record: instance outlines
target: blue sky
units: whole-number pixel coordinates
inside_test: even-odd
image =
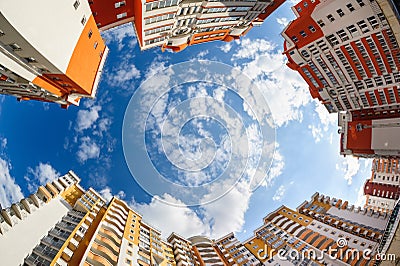
[[[106,199],[116,194],[128,202],[143,215],[145,220],[162,230],[166,237],[173,230],[185,236],[204,234],[218,237],[233,231],[243,240],[250,236],[253,230],[260,226],[264,216],[283,204],[294,208],[307,199],[316,191],[362,205],[362,184],[370,175],[371,161],[340,156],[337,129],[336,115],[331,115],[319,104],[312,100],[305,83],[299,75],[285,66],[285,59],[282,53],[283,41],[279,34],[287,22],[294,18],[290,8],[292,4],[289,0],[268,18],[262,26],[254,28],[242,40],[230,43],[216,42],[192,46],[179,53],[161,52],[160,48],[141,52],[135,38],[133,29],[128,25],[104,33],[110,50],[96,100],[82,100],[80,106],[63,110],[58,105],[35,102],[17,102],[15,98],[0,96],[0,203],[5,207],[34,191],[38,186],[72,169],[80,176],[84,187],[92,187],[101,192]],[[248,132],[251,162],[266,158],[266,165],[275,145],[274,159],[268,173],[258,189],[254,190],[250,187],[248,177],[239,180],[234,187],[228,178],[223,182],[210,182],[226,168],[231,159],[230,152],[234,153],[236,137],[225,143],[223,138],[235,136],[223,126],[229,116],[222,116],[217,110],[229,110],[213,103],[214,119],[194,119],[182,128],[178,148],[185,150],[184,156],[193,160],[202,159],[207,150],[200,151],[202,140],[208,137],[214,140],[217,164],[204,170],[201,174],[188,178],[187,172],[179,175],[165,155],[160,154],[160,131],[157,125],[173,108],[163,109],[162,100],[155,105],[148,126],[146,148],[153,165],[171,181],[192,187],[196,184],[209,184],[208,190],[202,191],[201,199],[213,203],[190,207],[192,202],[185,189],[180,193],[162,188],[154,191],[154,196],[147,194],[132,176],[124,156],[122,136],[124,116],[131,99],[146,80],[160,82],[165,78],[173,80],[177,77],[169,72],[177,63],[194,62],[198,59],[211,60],[232,66],[249,77],[264,96],[274,121],[274,139],[269,139],[262,147],[258,134],[263,127],[258,124],[250,131],[249,125],[253,124],[239,100],[216,86],[208,88],[200,82],[187,84],[170,97],[164,96],[165,102],[171,105],[191,97],[208,96],[223,99],[245,122],[245,128]],[[201,114],[199,104],[209,107],[206,101],[185,108],[192,114]],[[141,107],[136,105],[131,109],[133,117],[141,112]],[[136,156],[145,156],[135,149],[129,149]],[[250,107],[264,109],[250,100]],[[143,170],[140,164],[133,163],[139,170]]]

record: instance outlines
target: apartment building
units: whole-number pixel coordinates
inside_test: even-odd
[[[161,232],[143,221],[140,215],[129,207],[125,202],[114,197],[108,203],[92,188],[85,190],[79,185],[80,179],[74,172],[70,171],[69,173],[43,186],[39,187],[36,193],[1,211],[0,220],[0,248],[8,251],[2,253],[1,263],[5,265],[27,265],[31,266],[44,265],[138,265],[145,266],[149,265],[172,266],[176,265],[171,245],[161,239]]]
[[[364,185],[364,194],[366,198],[365,208],[371,208],[371,209],[390,213],[395,207],[396,203],[399,199],[400,195],[400,168],[398,159],[389,159],[382,158],[378,159],[374,159],[372,165],[372,173],[370,179],[367,180]]]
[[[176,263],[177,266],[199,265],[203,265],[202,259],[201,261],[200,255],[196,248],[193,246],[189,240],[173,232],[167,239],[168,243],[171,245]]]
[[[212,41],[219,40],[228,42],[239,38],[244,35],[254,26],[261,25],[266,18],[284,2],[284,0],[260,1],[256,0],[234,1],[195,1],[179,0],[141,1],[127,0],[123,1],[109,2],[97,0],[88,0],[98,27],[102,30],[106,30],[118,26],[130,23],[134,26],[138,41],[142,50],[148,49],[154,47],[161,47],[162,50],[169,49],[176,52],[180,51],[191,45]]]
[[[235,265],[240,266],[257,266],[262,265],[258,259],[237,239],[233,233],[230,233],[214,241],[217,251],[222,258],[224,258],[225,264],[231,266]]]
[[[368,157],[376,157],[382,155],[398,157],[400,150],[400,142],[392,136],[399,134],[400,102],[400,51],[399,47],[400,27],[397,7],[391,0],[352,0],[344,1],[322,0],[303,0],[292,8],[297,18],[288,25],[281,34],[285,38],[284,47],[284,52],[288,59],[287,66],[298,72],[307,83],[312,97],[318,99],[330,113],[336,113],[343,112],[344,119],[339,119],[340,134],[342,139],[341,154]],[[352,123],[359,126],[355,128]]]
[[[348,202],[315,193],[310,200],[303,203],[295,210],[282,206],[264,218],[264,224],[254,231],[254,236],[245,241],[245,246],[259,259],[266,265],[372,265],[377,249],[382,238],[389,217],[384,213],[358,208],[348,204]],[[372,255],[368,258],[360,255],[366,249],[370,250]]]
[[[101,37],[88,3],[84,1],[75,0],[61,1],[54,1],[48,0],[38,1],[3,0],[0,4],[0,93],[17,97],[18,101],[29,100],[35,100],[58,103],[65,108],[71,105],[78,105],[81,98],[94,98],[96,93],[104,64],[109,50]]]

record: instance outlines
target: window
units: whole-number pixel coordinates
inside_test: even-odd
[[[325,26],[325,22],[324,24],[323,20],[318,20],[317,23],[318,23],[320,27],[324,27]]]
[[[127,255],[132,256],[132,251],[128,250],[127,251]]]
[[[123,18],[127,16],[127,13],[125,12],[123,13],[117,14],[117,19],[119,19]]]
[[[305,31],[300,31],[300,35],[303,37],[307,37],[307,33],[306,35]]]
[[[350,3],[346,5],[350,12],[353,12],[355,10],[351,3]]]
[[[357,0],[357,3],[361,6],[359,7],[363,7],[365,5],[363,1],[364,0]]]
[[[327,17],[330,22],[332,22],[336,19],[332,16],[334,15],[329,14]]]
[[[302,10],[301,7],[298,7],[297,10],[299,12],[303,11]]]
[[[97,49],[98,44],[97,40],[94,44],[94,49]]]
[[[308,25],[308,29],[312,32],[315,32],[317,30],[313,27],[315,26],[310,25],[309,27]]]
[[[5,34],[0,28],[0,37],[5,35]]]
[[[25,58],[28,62],[29,63],[35,63],[36,61],[36,59],[32,57],[27,57]]]
[[[345,15],[343,11],[341,10],[343,9],[340,9],[336,10],[336,11],[340,17],[343,17]]]
[[[81,24],[84,26],[86,22],[86,16],[83,16],[81,20]]]
[[[133,244],[132,243],[128,243],[129,248],[130,247],[133,247]]]
[[[121,2],[116,2],[115,4],[115,8],[118,8],[126,5],[126,2],[124,1],[119,1]]]
[[[75,9],[76,10],[77,10],[80,4],[81,3],[77,0],[76,0],[73,5],[73,6]]]
[[[13,43],[9,45],[13,50],[14,51],[18,51],[22,50],[20,46],[16,43]]]
[[[90,39],[91,38],[93,33],[91,29],[90,29],[88,33],[88,38]]]
[[[125,260],[126,264],[131,265],[132,261],[129,259],[127,259]]]
[[[292,36],[291,38],[294,42],[298,42],[299,41],[297,37],[296,36]]]

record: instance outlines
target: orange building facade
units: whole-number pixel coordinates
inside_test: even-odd
[[[37,100],[57,103],[66,108],[70,105],[78,105],[81,98],[95,98],[102,71],[109,50],[101,37],[88,3],[84,1],[58,2],[49,0],[38,3],[8,0],[0,2],[0,93],[15,96],[19,100]],[[15,7],[19,5],[23,5],[22,10]],[[57,12],[49,12],[49,10],[57,10]],[[31,13],[35,14],[33,19]],[[46,25],[45,30],[42,25]]]

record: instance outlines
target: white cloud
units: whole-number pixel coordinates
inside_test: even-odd
[[[94,159],[99,157],[100,153],[100,148],[90,137],[86,136],[80,139],[81,143],[78,150],[77,154],[78,160],[82,163],[89,159]]]
[[[325,136],[327,132],[331,132],[331,129],[337,124],[337,117],[338,117],[337,113],[329,113],[326,109],[323,104],[321,104],[316,98],[312,101],[314,102],[316,114],[314,114],[314,116],[318,116],[319,122],[317,122],[315,118],[313,121],[313,124],[308,126],[316,143],[320,142]],[[330,142],[331,144],[333,140],[333,136],[332,133],[331,133],[327,135],[329,143]]]
[[[237,232],[241,230],[245,221],[244,216],[249,206],[250,198],[252,194],[250,190],[249,185],[246,181],[239,181],[227,194],[208,204],[201,206],[205,218],[204,222],[210,226],[210,233],[211,237],[216,238],[222,237],[224,235],[228,232]],[[215,198],[215,195],[219,195],[231,188],[229,184],[221,184],[215,183],[210,188],[210,193],[204,197],[204,201]]]
[[[343,158],[341,158],[341,163],[336,164],[336,169],[342,171],[344,174],[344,179],[347,180],[348,185],[351,185],[353,177],[357,174],[360,168],[360,164],[358,158],[351,156],[347,156]]]
[[[5,149],[7,145],[7,138],[0,138],[0,147],[3,149]]]
[[[289,22],[288,18],[284,17],[280,17],[282,18],[278,18],[276,19],[277,23],[281,25],[282,27],[283,28],[287,26]]]
[[[198,216],[195,211],[187,207],[180,207],[167,204],[165,202],[172,203],[178,205],[184,204],[169,194],[165,194],[160,197],[154,196],[149,204],[143,204],[137,203],[133,200],[130,204],[132,208],[139,212],[143,216],[145,220],[151,221],[152,225],[161,230],[162,234],[170,234],[171,232],[175,232],[185,237],[189,237],[195,235],[209,235],[209,228]],[[168,235],[163,235],[163,237],[168,237]]]
[[[328,131],[329,127],[333,125],[336,125],[338,117],[338,114],[336,113],[329,113],[322,103],[321,105],[320,100],[314,99],[315,106],[315,110],[318,116],[321,123],[324,127],[323,126],[324,131]]]
[[[227,53],[231,50],[232,46],[232,44],[228,42],[218,48],[222,49],[220,50],[223,51],[225,53]]]
[[[203,59],[207,54],[208,56],[209,52],[208,50],[205,50],[200,52],[196,55],[197,60],[198,59]]]
[[[137,43],[136,35],[134,31],[134,29],[131,23],[128,23],[121,26],[108,30],[103,33],[103,36],[108,44],[112,42],[117,42],[118,46],[118,51],[122,50],[126,44],[127,44],[129,48],[133,48]],[[124,42],[125,38],[130,41],[127,43]]]
[[[100,190],[99,193],[106,201],[110,201],[114,195],[110,187],[107,186]],[[118,198],[123,200],[124,199],[126,195],[124,191],[120,190],[115,196]]]
[[[108,81],[109,84],[113,84],[114,86],[124,82],[131,81],[131,80],[140,78],[141,75],[139,70],[132,64],[121,64],[121,67],[113,72],[112,74],[108,76],[109,80]],[[129,68],[124,68],[124,67],[128,67]]]
[[[163,233],[175,232],[185,237],[197,235],[205,235],[214,238],[218,238],[224,235],[228,232],[237,232],[241,230],[244,223],[244,215],[248,208],[251,193],[248,186],[245,182],[240,182],[222,197],[212,202],[198,207],[197,211],[193,208],[182,206],[183,202],[168,194],[160,196],[154,196],[149,204],[137,203],[133,200],[130,204],[132,208],[139,212],[142,216]],[[221,191],[226,191],[228,188],[221,186],[214,186],[203,200],[207,202],[207,198],[214,199],[214,193],[219,195]]]
[[[79,132],[83,131],[83,130],[91,128],[95,122],[96,122],[99,117],[99,113],[101,110],[101,106],[96,105],[91,107],[90,106],[89,110],[79,110],[77,114],[77,123],[75,129]]]
[[[364,194],[364,184],[362,184],[360,188],[357,190],[356,188],[355,192],[357,193],[357,197],[356,201],[354,205],[357,206],[359,206],[364,207],[364,206],[366,202],[366,196]]]
[[[36,191],[38,186],[43,185],[56,179],[60,176],[60,172],[59,174],[49,163],[44,163],[40,162],[39,165],[38,165],[34,168],[29,167],[27,171],[27,175],[25,176],[25,180],[27,180],[28,184],[28,188],[31,193],[32,191],[32,193]]]
[[[242,71],[255,81],[262,92],[269,106],[276,126],[281,127],[291,121],[302,121],[303,116],[301,108],[310,103],[311,97],[306,83],[297,72],[290,69],[284,65],[286,58],[280,50],[276,50],[275,45],[268,41],[263,39],[250,40],[246,38],[241,41],[239,46],[232,58],[234,61],[238,59],[250,59],[249,62],[240,64]]]
[[[0,204],[1,204],[3,208],[5,208],[16,202],[17,202],[23,198],[24,198],[24,196],[18,184],[16,184],[15,180],[10,174],[11,165],[6,161],[4,159],[0,158]]]
[[[323,136],[323,133],[321,127],[319,125],[311,124],[313,125],[309,125],[308,128],[312,130],[311,131],[313,137],[315,141],[315,143],[316,143],[320,142]]]
[[[285,186],[283,185],[281,185],[277,190],[272,198],[273,201],[281,201],[283,198],[285,194],[286,190]]]
[[[279,148],[279,146],[276,142],[276,148],[271,166],[268,172],[268,176],[267,177],[263,183],[263,186],[268,187],[272,185],[274,180],[279,176],[281,175],[285,166],[285,162],[284,158],[280,152],[278,148]]]

